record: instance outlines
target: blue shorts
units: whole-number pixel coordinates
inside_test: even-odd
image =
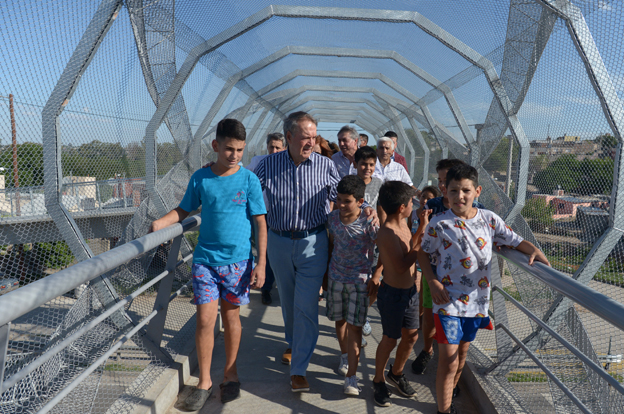
[[[201,264],[194,263],[192,266],[194,302],[197,305],[209,303],[216,300],[220,297],[233,305],[245,305],[250,302],[249,295],[250,290],[249,286],[251,274],[253,267],[253,259],[248,259],[230,265],[218,266],[208,266]]]
[[[478,329],[490,329],[491,322],[489,317],[460,317],[448,315],[441,315],[435,312],[434,317],[436,332],[436,341],[440,344],[458,344],[462,341],[467,342],[471,342],[475,339]]]

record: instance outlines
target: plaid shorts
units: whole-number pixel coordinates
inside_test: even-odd
[[[369,305],[368,289],[366,283],[342,283],[329,278],[328,283],[327,310],[327,316],[329,320],[334,321],[346,320],[351,325],[360,327],[365,324]]]

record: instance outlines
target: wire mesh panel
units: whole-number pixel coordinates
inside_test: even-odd
[[[608,0],[557,2],[548,0],[396,2],[333,0],[273,4],[266,0],[252,2],[107,0],[99,2],[4,2],[0,6],[0,296],[147,234],[151,222],[179,205],[192,173],[216,158],[211,146],[217,122],[225,116],[242,120],[249,135],[244,163],[265,150],[265,135],[281,130],[286,113],[304,109],[326,122],[354,123],[377,138],[390,129],[400,134],[398,152],[407,157],[415,186],[437,185],[436,163],[447,156],[462,159],[478,168],[482,190],[480,202],[504,218],[516,232],[542,249],[554,268],[619,302],[624,302],[624,243],[621,239],[620,195],[624,70],[622,57],[624,4]],[[14,321],[5,379],[163,271],[169,245],[164,245]],[[193,336],[188,287],[171,303],[162,344],[148,344],[140,331],[55,407],[57,412],[129,412],[168,364],[158,352],[178,355]],[[499,286],[622,383],[623,333],[517,268],[497,261],[492,264]],[[156,285],[0,396],[0,412],[34,412],[80,374],[87,363],[104,354],[112,342],[153,310]],[[469,358],[489,374],[494,402],[532,412],[576,412],[577,408],[540,366],[514,345],[505,331],[481,333]],[[494,293],[491,309],[496,322],[504,325],[593,412],[621,411],[621,397],[574,355],[506,299]],[[180,246],[182,257],[191,254],[198,236],[189,233]],[[176,272],[173,292],[191,280],[188,267]]]

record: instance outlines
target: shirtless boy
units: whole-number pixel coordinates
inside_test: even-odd
[[[387,375],[389,381],[401,395],[411,398],[416,396],[416,392],[403,374],[403,368],[417,339],[417,332],[419,325],[419,299],[414,277],[417,252],[420,247],[416,236],[412,236],[406,221],[412,211],[412,199],[417,191],[409,185],[399,181],[388,181],[382,185],[379,195],[379,203],[388,216],[378,232],[377,242],[380,254],[380,260],[383,264],[383,280],[377,294],[377,304],[381,318],[383,336],[376,351],[376,368],[374,380],[374,401],[379,406],[386,407],[391,405],[388,390],[386,386],[384,372],[391,353],[400,339],[395,358],[394,364],[390,365]],[[378,278],[379,274],[373,276]]]

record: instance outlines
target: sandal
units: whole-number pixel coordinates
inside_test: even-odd
[[[199,389],[196,388],[185,400],[184,405],[187,411],[198,411],[203,407],[207,400],[210,396],[212,392],[212,386],[209,390]]]
[[[240,385],[241,385],[239,381],[228,381],[220,384],[221,394],[221,402],[226,403],[234,400],[240,397]]]

